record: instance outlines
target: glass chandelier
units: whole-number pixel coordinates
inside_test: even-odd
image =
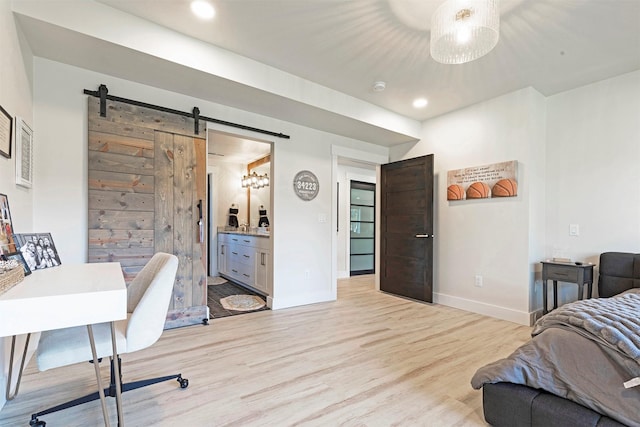
[[[269,179],[266,173],[263,175],[258,175],[255,171],[251,174],[243,176],[242,181],[241,179],[242,188],[250,188],[257,189],[262,188],[269,185]]]
[[[430,49],[432,57],[438,62],[445,64],[460,64],[472,61],[485,55],[495,47],[499,38],[499,25],[500,21],[498,0],[448,0],[437,9],[432,18],[431,27],[431,36]]]

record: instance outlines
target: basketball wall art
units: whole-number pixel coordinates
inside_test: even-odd
[[[448,171],[447,176],[447,200],[451,201],[492,198],[515,197],[518,189],[517,180],[517,160]]]

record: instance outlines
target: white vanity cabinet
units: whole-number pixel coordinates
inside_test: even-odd
[[[255,261],[254,278],[255,288],[269,294],[270,264],[270,253],[269,238],[262,238],[258,237],[256,242],[255,253],[256,258]]]
[[[269,237],[265,237],[247,234],[218,233],[218,267],[220,275],[229,279],[251,287],[263,293],[268,294],[269,284],[269,260],[270,254]]]
[[[227,260],[228,246],[227,242],[228,238],[228,234],[218,233],[218,252],[217,250],[218,257],[218,273],[221,275],[228,275],[227,264]]]

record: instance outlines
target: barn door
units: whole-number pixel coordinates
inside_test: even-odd
[[[207,318],[206,293],[206,244],[200,235],[199,220],[206,226],[206,141],[191,134],[194,128],[192,119],[118,102],[107,101],[107,117],[99,117],[99,100],[89,98],[89,113],[88,210],[89,262],[101,262],[116,261],[121,263],[128,284],[155,253],[160,251],[175,254],[179,260],[179,267],[165,328],[200,323]]]

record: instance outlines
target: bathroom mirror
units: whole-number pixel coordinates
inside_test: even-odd
[[[271,171],[271,162],[267,162],[249,169],[249,174],[251,175],[255,174],[262,177],[266,176],[269,180],[269,184],[258,188],[250,188],[249,193],[249,214],[251,227],[258,227],[259,223],[259,210],[266,210],[267,217],[271,222],[271,191],[270,187]]]

